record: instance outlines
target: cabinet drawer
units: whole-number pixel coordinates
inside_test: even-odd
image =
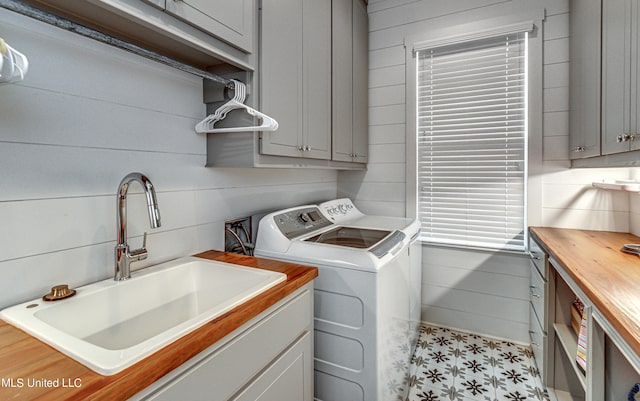
[[[535,264],[531,261],[530,266],[530,299],[532,307],[543,330],[547,330],[546,323],[545,297],[547,292],[547,284],[540,275]]]
[[[214,393],[217,399],[226,400],[234,394],[288,347],[304,332],[311,328],[312,300],[310,291],[306,290],[228,343],[218,349],[167,384],[146,400],[158,401],[162,400],[171,401],[184,399],[186,393],[190,400],[209,400]]]
[[[532,262],[534,263],[539,273],[544,279],[545,281],[548,279],[547,274],[547,255],[533,238],[530,235],[529,240],[529,251]]]
[[[544,351],[547,347],[547,340],[548,338],[538,321],[532,306],[530,309],[529,329],[529,333],[531,344],[531,346],[536,364],[540,374],[540,377],[545,378],[544,372],[546,367],[546,362],[544,358]]]

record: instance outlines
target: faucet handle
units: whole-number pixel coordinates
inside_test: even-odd
[[[129,256],[132,261],[138,261],[143,260],[147,258],[148,254],[146,247],[147,236],[147,232],[144,232],[143,238],[143,242],[142,247],[138,249],[132,250],[129,252]]]

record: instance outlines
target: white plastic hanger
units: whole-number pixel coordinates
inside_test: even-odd
[[[23,54],[14,49],[1,38],[0,39],[0,84],[17,82],[23,80],[28,70],[28,60]]]
[[[235,132],[258,131],[274,131],[278,128],[278,124],[276,120],[244,104],[246,93],[246,87],[242,82],[235,80],[231,80],[234,85],[234,97],[226,103],[220,107],[212,114],[196,125],[195,129],[197,133],[224,133]],[[222,128],[214,128],[215,123],[225,118],[228,112],[236,109],[243,109],[250,115],[261,119],[261,125],[257,126],[230,127]]]

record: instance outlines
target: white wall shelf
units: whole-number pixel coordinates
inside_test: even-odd
[[[610,190],[614,190],[632,192],[640,192],[640,182],[635,181],[631,180],[604,180],[599,182],[593,182],[592,185],[595,188]]]

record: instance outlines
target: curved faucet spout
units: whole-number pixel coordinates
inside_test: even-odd
[[[160,216],[154,187],[150,180],[145,175],[135,172],[129,174],[123,178],[118,188],[117,201],[117,223],[118,227],[117,238],[117,243],[115,249],[115,271],[114,280],[125,280],[130,278],[130,261],[136,261],[143,260],[147,258],[146,241],[146,232],[145,234],[142,248],[130,251],[127,243],[126,222],[126,199],[129,186],[131,182],[136,181],[142,185],[146,196],[148,208],[149,218],[151,228],[156,228],[161,226]]]

